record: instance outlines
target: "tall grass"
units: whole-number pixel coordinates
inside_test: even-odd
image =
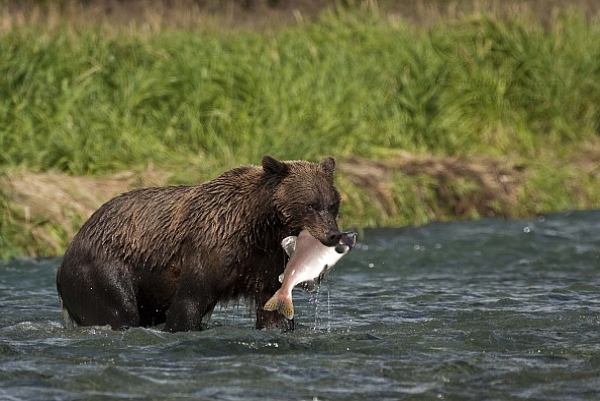
[[[491,154],[513,154],[535,157],[540,147],[557,147],[598,136],[600,115],[600,27],[577,13],[559,15],[546,29],[532,15],[502,20],[489,15],[474,14],[423,28],[381,15],[339,10],[326,13],[316,22],[265,32],[214,32],[199,30],[166,30],[150,35],[127,32],[110,35],[93,27],[74,31],[66,25],[44,33],[33,27],[20,27],[0,36],[0,166],[20,166],[41,171],[56,169],[73,174],[103,173],[143,164],[183,166],[208,160],[220,167],[243,163],[256,163],[264,153],[284,158],[318,158],[324,155],[379,157],[399,151],[448,155]]]

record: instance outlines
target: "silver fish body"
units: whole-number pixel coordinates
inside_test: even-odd
[[[272,311],[276,310],[291,320],[294,314],[292,291],[295,286],[302,285],[307,291],[315,288],[315,280],[319,282],[325,273],[331,269],[335,263],[351,250],[356,243],[357,234],[352,232],[342,233],[340,241],[336,246],[329,247],[324,245],[310,234],[307,230],[303,230],[297,237],[286,237],[282,242],[282,246],[290,258],[280,278],[282,286],[264,306],[265,310]]]

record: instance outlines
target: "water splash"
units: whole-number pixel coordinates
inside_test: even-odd
[[[319,297],[321,290],[321,285],[318,285],[315,292],[311,293],[309,300],[309,305],[312,305],[314,318],[313,324],[311,328],[311,331],[315,332],[319,331],[320,327],[320,306]]]
[[[315,292],[311,293],[309,300],[309,305],[313,305],[314,315],[314,321],[311,330],[314,332],[319,332],[323,331],[323,319],[322,313],[323,307],[320,294],[325,293],[325,308],[326,332],[331,332],[331,314],[330,293],[329,280],[326,280],[318,285]]]

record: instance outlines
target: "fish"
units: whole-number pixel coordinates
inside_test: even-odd
[[[294,318],[294,310],[292,293],[293,287],[300,286],[309,291],[313,290],[323,277],[333,266],[337,262],[355,246],[358,233],[352,232],[346,232],[342,233],[339,243],[333,246],[325,246],[306,230],[302,230],[297,237],[293,236],[284,238],[281,243],[284,250],[290,257],[283,273],[279,278],[282,285],[262,308],[267,311],[277,311],[290,320]]]

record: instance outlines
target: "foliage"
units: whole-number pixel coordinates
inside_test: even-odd
[[[0,111],[0,166],[22,166],[38,171],[57,169],[73,174],[95,174],[115,171],[134,165],[161,165],[209,159],[225,167],[241,163],[256,163],[264,153],[286,158],[318,158],[325,155],[379,157],[398,150],[419,154],[441,154],[452,155],[517,153],[532,158],[540,147],[561,146],[597,136],[600,98],[600,29],[580,15],[564,15],[546,30],[532,18],[503,20],[484,15],[474,15],[423,29],[380,17],[339,10],[325,14],[318,22],[266,33],[248,32],[168,31],[146,37],[129,33],[106,35],[92,27],[76,33],[65,28],[41,34],[34,27],[17,29],[0,37],[0,98],[6,99]]]

